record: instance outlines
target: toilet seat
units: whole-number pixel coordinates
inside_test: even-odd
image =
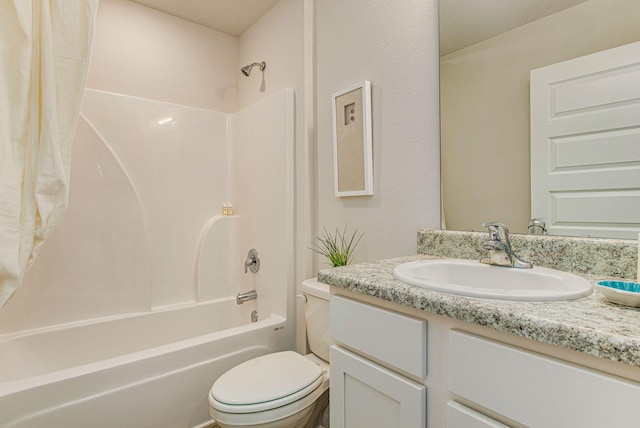
[[[240,414],[261,412],[285,406],[301,399],[310,394],[323,383],[323,371],[321,367],[298,353],[291,351],[285,351],[262,356],[238,365],[224,374],[215,382],[210,391],[209,402],[214,409],[225,413]]]

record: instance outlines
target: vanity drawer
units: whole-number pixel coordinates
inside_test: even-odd
[[[339,296],[331,296],[330,304],[331,318],[331,332],[333,340],[355,350],[420,378],[426,377],[427,371],[427,321],[417,319]]]
[[[634,410],[640,400],[640,384],[567,363],[497,342],[454,330],[449,333],[449,388],[451,392],[510,419],[530,427],[578,427],[609,428],[638,426],[638,416]]]

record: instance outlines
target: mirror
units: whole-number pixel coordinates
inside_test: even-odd
[[[524,1],[502,0],[440,0],[440,33],[441,161],[443,196],[443,228],[454,230],[483,230],[481,223],[489,221],[505,222],[513,233],[526,233],[531,214],[529,76],[530,70],[612,48],[640,40],[640,3],[636,0],[530,0]]]

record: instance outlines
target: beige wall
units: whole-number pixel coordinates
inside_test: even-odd
[[[304,66],[303,61],[304,37],[304,0],[281,0],[244,33],[239,37],[239,55],[236,66],[238,77],[238,104],[239,110],[272,93],[286,87],[296,89],[297,96],[303,99]],[[264,71],[264,75],[255,67],[250,76],[246,77],[239,72],[240,68],[245,65],[266,60],[267,66]]]
[[[490,221],[501,221],[509,225],[511,231],[525,233],[530,215],[529,96],[529,70],[635,41],[640,40],[640,3],[636,0],[592,0],[441,58],[442,163],[444,208],[447,229],[456,230],[483,230],[479,223]]]
[[[237,69],[238,57],[238,39],[179,18],[168,15],[127,0],[100,0],[90,66],[86,86],[95,89],[226,112],[236,112],[236,84],[239,73]]]
[[[356,254],[356,261],[372,260],[416,253],[416,234],[419,227],[439,227],[439,169],[437,23],[436,0],[421,1],[357,0],[321,0],[316,2],[317,46],[317,99],[317,227],[332,229],[346,225],[366,233]],[[370,80],[372,88],[374,196],[338,198],[334,197],[332,137],[331,94],[363,80]],[[319,260],[319,268],[327,267],[323,260]]]

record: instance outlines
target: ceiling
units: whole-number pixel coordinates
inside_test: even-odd
[[[444,55],[510,30],[587,1],[588,0],[440,0],[440,54]]]
[[[584,2],[588,0],[439,0],[440,8],[440,43],[441,55],[447,54],[520,26]],[[234,36],[239,36],[280,0],[131,0],[152,8]]]
[[[138,3],[166,13],[213,29],[234,36],[239,36],[269,10],[278,0],[131,0]]]

